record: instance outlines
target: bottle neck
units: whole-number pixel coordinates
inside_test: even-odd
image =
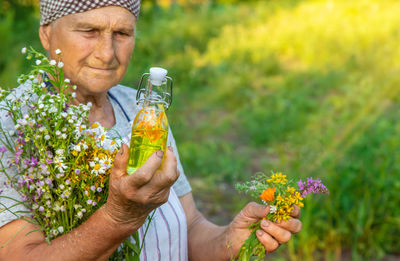
[[[156,85],[152,84],[149,80],[146,85],[146,89],[144,95],[144,99],[142,103],[142,107],[146,107],[150,106],[162,109],[164,109],[168,108],[168,105],[166,97],[168,96],[166,84]]]

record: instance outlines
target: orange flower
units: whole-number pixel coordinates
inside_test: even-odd
[[[266,202],[272,201],[274,200],[274,196],[276,188],[276,187],[272,188],[269,188],[265,190],[264,191],[260,196],[261,200],[262,200]]]

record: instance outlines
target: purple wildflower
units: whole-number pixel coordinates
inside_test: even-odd
[[[48,184],[50,187],[52,184],[52,180],[49,178],[48,177],[45,181],[47,185]]]
[[[95,186],[91,186],[91,190],[94,191],[96,190],[96,187]]]
[[[0,153],[4,153],[7,152],[7,148],[5,146],[1,146],[3,147],[0,147]]]
[[[31,167],[35,167],[38,163],[38,159],[34,157],[31,157],[30,165]]]
[[[297,184],[299,189],[297,190],[302,191],[305,189],[305,183],[303,183],[301,179],[297,182]]]
[[[38,189],[37,192],[37,198],[39,201],[41,197],[43,193],[44,192],[40,189]]]
[[[76,169],[75,172],[75,174],[79,175],[81,171],[80,169]]]
[[[19,163],[19,158],[23,152],[23,149],[22,148],[18,148],[17,150],[16,148],[15,157],[15,163],[19,164],[17,163]]]
[[[46,159],[46,163],[49,164],[50,164],[54,161],[51,159]]]
[[[329,193],[329,192],[325,185],[323,185],[320,179],[313,180],[313,178],[309,177],[311,178],[307,178],[307,182],[303,182],[301,179],[297,184],[299,188],[299,192],[301,193],[301,197],[305,198],[307,195],[312,193],[315,194],[322,193],[326,194]]]
[[[19,148],[15,151],[15,159],[17,164],[19,162],[19,158],[24,151],[23,149]],[[18,158],[18,162],[17,160]]]
[[[19,144],[25,145],[26,144],[25,140],[21,137],[20,136],[17,140]]]

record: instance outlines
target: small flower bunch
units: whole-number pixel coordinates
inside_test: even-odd
[[[263,173],[256,173],[251,181],[236,185],[235,187],[237,191],[245,193],[258,200],[263,204],[271,206],[268,215],[264,218],[275,222],[287,221],[289,219],[295,204],[300,208],[304,206],[303,200],[308,194],[328,193],[328,189],[322,183],[319,179],[315,180],[311,178],[307,178],[307,183],[300,180],[296,183],[292,180],[288,180],[286,175],[280,173],[273,173],[269,176]],[[261,221],[259,221],[250,225],[251,234],[241,247],[238,254],[237,260],[241,261],[256,260],[264,260],[265,256],[265,248],[258,240],[256,236],[256,231],[262,228],[260,226]]]
[[[33,49],[22,48],[22,53],[26,54],[28,59],[34,59],[35,63],[31,72],[27,75],[22,75],[18,80],[21,86],[13,90],[0,90],[0,107],[1,111],[0,142],[1,175],[5,174],[8,179],[6,186],[14,187],[22,196],[22,202],[18,203],[26,206],[32,214],[33,222],[39,225],[43,231],[49,243],[51,239],[68,232],[82,223],[107,200],[108,181],[114,158],[121,144],[121,140],[107,137],[106,131],[98,122],[89,126],[88,116],[91,104],[72,105],[71,101],[77,96],[74,91],[77,87],[70,84],[70,80],[64,77],[62,69],[64,65],[61,61],[51,60]],[[61,51],[57,49],[56,53],[60,59]]]

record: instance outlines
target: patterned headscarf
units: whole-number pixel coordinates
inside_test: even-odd
[[[140,0],[40,0],[40,9],[41,19],[40,24],[45,25],[50,23],[61,17],[71,14],[83,12],[102,7],[109,6],[119,6],[123,7],[127,9],[134,14],[137,19],[140,11]]]

